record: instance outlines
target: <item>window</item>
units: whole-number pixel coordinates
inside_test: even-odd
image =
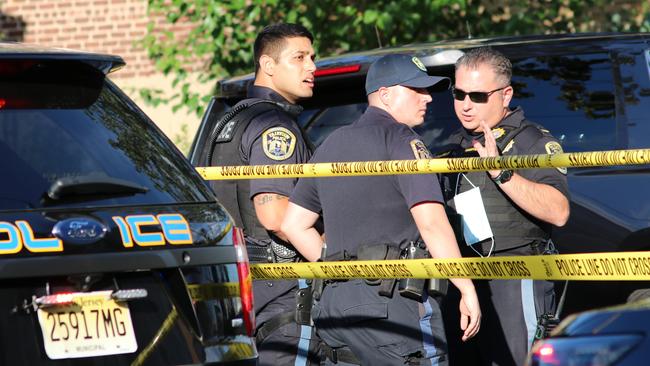
[[[5,82],[0,90],[3,96],[12,102],[6,109],[0,109],[0,152],[3,177],[0,181],[0,209],[18,209],[73,205],[114,204],[120,205],[150,203],[153,199],[162,203],[194,202],[208,200],[209,194],[206,186],[168,140],[155,128],[127,97],[101,75],[84,72],[83,65],[46,64],[39,64],[37,69],[29,69]],[[44,196],[57,179],[96,176],[115,178],[128,181],[148,189],[145,194],[96,196],[50,202]],[[67,71],[78,77],[66,78]]]
[[[367,103],[355,103],[325,108],[319,111],[309,110],[305,110],[300,118],[311,117],[311,119],[306,125],[306,130],[309,137],[313,144],[317,146],[333,131],[338,128],[352,123],[361,116],[367,107]]]

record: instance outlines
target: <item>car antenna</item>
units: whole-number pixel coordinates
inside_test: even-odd
[[[473,38],[472,37],[471,30],[469,24],[469,23],[467,20],[465,21],[467,30],[468,38],[469,39]]]
[[[374,26],[378,43],[379,48],[383,48],[381,41],[380,34],[379,35],[379,30],[376,24]]]

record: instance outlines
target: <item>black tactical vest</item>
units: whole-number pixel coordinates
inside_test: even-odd
[[[550,238],[550,225],[535,218],[520,209],[499,189],[497,184],[483,171],[463,173],[475,187],[479,187],[490,226],[494,236],[494,251],[502,251],[535,242],[544,241]],[[496,140],[498,148],[502,152],[510,142],[516,138],[517,151],[526,151],[544,135],[539,125],[524,120],[518,128],[504,126],[505,134]],[[446,202],[454,211],[453,198],[456,193],[461,193],[469,190],[474,187],[460,174],[443,174],[442,183]],[[477,157],[478,153],[471,147],[457,145],[444,157]],[[473,245],[477,249],[480,244],[483,254],[487,254],[492,244],[490,239]],[[454,224],[458,243],[464,243],[462,229]],[[452,217],[449,222],[458,222],[457,218]],[[451,138],[461,140],[460,136],[455,136]],[[483,143],[483,135],[478,139]],[[510,149],[505,155],[514,152]]]
[[[210,140],[212,148],[207,160],[210,166],[236,166],[249,165],[248,161],[244,161],[241,157],[239,148],[244,131],[252,120],[263,113],[273,110],[277,110],[286,113],[281,103],[274,102],[269,100],[257,99],[258,100],[245,101],[237,105],[219,120],[210,136]],[[220,202],[232,216],[237,226],[243,228],[246,235],[261,240],[269,239],[268,231],[258,222],[253,204],[250,198],[250,184],[248,180],[222,180],[209,182]]]

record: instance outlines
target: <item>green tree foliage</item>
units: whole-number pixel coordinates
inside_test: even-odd
[[[319,1],[253,0],[214,1],[210,0],[149,0],[149,10],[152,15],[163,16],[168,23],[187,22],[193,25],[188,37],[177,37],[172,31],[160,31],[153,21],[149,26],[148,32],[141,42],[162,73],[173,75],[178,93],[168,100],[152,91],[143,90],[141,94],[147,100],[157,102],[173,100],[175,109],[185,107],[200,115],[209,97],[191,90],[188,65],[194,65],[197,59],[206,62],[199,81],[214,81],[225,76],[251,72],[253,68],[252,46],[257,32],[266,25],[279,22],[295,22],[307,26],[315,35],[315,46],[320,58],[345,52],[412,43],[459,38],[516,35],[608,31],[650,31],[649,3],[644,0],[631,1],[611,0],[514,0],[509,2],[468,0],[323,0]]]

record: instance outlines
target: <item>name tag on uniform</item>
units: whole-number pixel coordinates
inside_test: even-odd
[[[485,211],[479,187],[475,187],[465,192],[458,194],[454,197],[454,203],[456,208],[456,212],[461,215],[461,219],[463,231],[463,235],[467,244],[471,245],[487,239],[493,237],[493,234]]]

